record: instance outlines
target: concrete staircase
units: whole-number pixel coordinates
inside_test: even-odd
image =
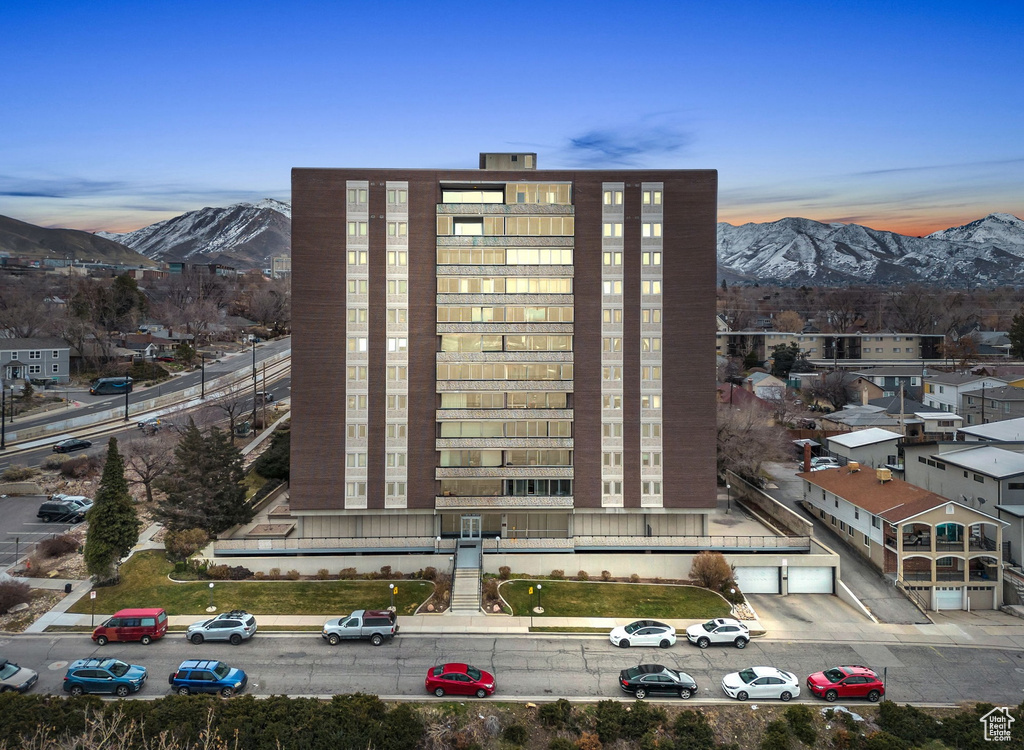
[[[480,612],[481,548],[479,540],[460,540],[457,547],[455,573],[452,593],[450,613],[455,614],[476,614]]]

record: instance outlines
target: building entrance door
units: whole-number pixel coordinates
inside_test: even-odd
[[[461,529],[460,538],[465,539],[481,539],[481,517],[478,515],[463,515],[461,518]]]

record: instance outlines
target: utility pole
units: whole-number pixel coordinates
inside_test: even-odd
[[[253,394],[252,427],[255,432],[256,417],[257,415],[257,372],[256,368],[255,337],[251,337],[252,355],[252,372]]]
[[[0,379],[0,450],[5,450],[6,446],[6,387]]]

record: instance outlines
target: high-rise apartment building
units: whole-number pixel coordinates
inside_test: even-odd
[[[538,170],[535,154],[481,154],[479,170],[303,169],[293,170],[292,283],[293,304],[291,513],[299,522],[296,544],[324,549],[419,550],[439,537],[495,538],[549,550],[615,547],[625,538],[706,534],[706,511],[715,505],[715,389],[714,344],[717,172],[710,170]]]

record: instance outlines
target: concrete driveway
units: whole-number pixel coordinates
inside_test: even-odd
[[[766,467],[774,479],[775,486],[765,490],[768,494],[814,524],[814,538],[826,545],[838,554],[841,560],[840,578],[880,622],[895,624],[926,624],[932,622],[897,589],[862,557],[851,549],[821,520],[805,512],[798,502],[802,497],[802,482],[796,475],[797,469],[796,462],[785,464],[770,464]]]

